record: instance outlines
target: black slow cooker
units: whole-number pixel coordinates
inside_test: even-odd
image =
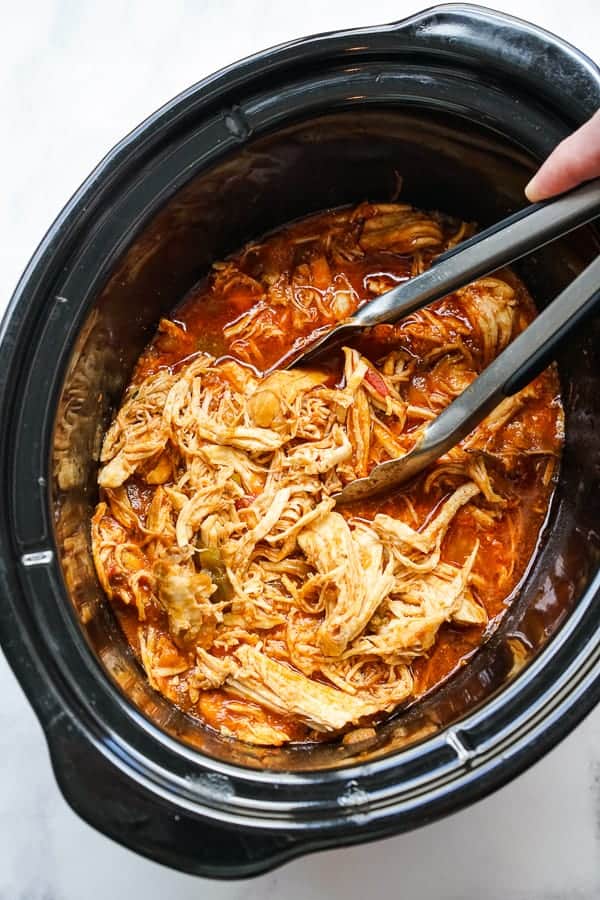
[[[477,6],[452,5],[433,8],[397,24],[308,38],[254,56],[190,88],[140,125],[103,160],[52,225],[18,285],[2,327],[0,381],[0,635],[2,646],[45,730],[57,780],[70,805],[96,828],[140,853],[182,870],[221,878],[253,875],[309,850],[359,842],[407,830],[471,803],[506,782],[552,747],[594,706],[600,695],[600,490],[600,327],[592,322],[559,358],[568,436],[559,483],[538,553],[499,629],[463,670],[422,703],[400,713],[361,744],[263,750],[218,736],[154,694],[120,632],[98,585],[90,555],[89,520],[96,498],[95,480],[101,436],[138,356],[162,315],[204,274],[211,262],[277,225],[328,206],[393,198],[402,182],[401,197],[423,208],[435,208],[487,225],[524,205],[523,186],[552,147],[600,106],[600,71],[584,54],[539,28]],[[541,306],[551,300],[598,251],[597,236],[590,226],[529,257],[518,269]]]

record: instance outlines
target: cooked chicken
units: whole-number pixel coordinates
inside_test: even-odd
[[[399,580],[394,593],[395,599],[389,599],[387,606],[387,615],[375,634],[366,634],[354,644],[348,655],[378,654],[391,663],[405,662],[424,653],[432,647],[441,625],[459,615],[465,615],[465,593],[478,548],[477,544],[462,569],[443,564],[437,565],[436,570],[418,577],[411,576]],[[471,597],[469,600],[469,615],[479,623],[488,621],[484,609],[478,617]]]
[[[343,652],[350,641],[362,631],[383,599],[388,595],[394,584],[391,563],[383,567],[384,548],[372,529],[360,524],[352,531],[343,516],[336,512],[330,512],[312,523],[299,534],[298,543],[309,563],[323,576],[328,579],[320,584],[325,597],[325,617],[318,633],[318,644],[325,655],[337,656]]]
[[[441,228],[431,217],[415,211],[409,206],[398,206],[395,210],[372,217],[365,221],[360,239],[360,245],[363,250],[393,250],[398,253],[411,253],[422,247],[441,247],[444,238]]]
[[[325,383],[327,377],[323,372],[315,371],[284,370],[275,372],[265,378],[251,395],[248,401],[248,412],[256,425],[267,428],[277,424],[277,420],[283,420],[280,424],[285,424],[286,415],[292,408],[293,402],[311,388]]]
[[[300,470],[306,475],[319,475],[336,468],[351,457],[353,448],[346,431],[336,424],[332,427],[328,436],[320,441],[314,441],[297,446],[289,451],[286,455],[283,464],[291,470]]]
[[[470,233],[470,226],[416,211],[406,204],[365,204],[294,225],[217,266],[193,304],[174,321],[163,319],[151,353],[146,354],[103,443],[99,479],[103,495],[92,521],[92,545],[99,581],[130,634],[133,615],[140,659],[153,687],[224,734],[257,744],[277,745],[371,724],[435,684],[418,675],[418,663],[463,636],[465,654],[480,642],[489,617],[498,616],[520,577],[543,520],[562,434],[562,415],[552,372],[504,403],[420,479],[386,500],[338,511],[333,496],[345,483],[367,474],[375,463],[406,453],[430,421],[457,396],[524,326],[533,308],[512,274],[483,279],[393,325],[375,326],[353,347],[343,347],[343,368],[334,355],[323,368],[264,371],[313,334],[347,316],[369,298],[427,268],[434,256]],[[456,656],[449,653],[446,668],[432,668],[439,680],[451,672]],[[216,326],[211,317],[217,301],[227,311]],[[225,355],[221,358],[194,349],[200,345]]]
[[[390,711],[410,694],[412,681],[409,670],[405,667],[402,678],[399,678],[383,704],[380,697],[371,699],[367,690],[362,697],[355,697],[337,689],[314,681],[288,667],[270,658],[256,648],[249,645],[243,645],[234,653],[241,666],[234,676],[228,678],[227,683],[234,691],[274,711],[296,716],[319,731],[332,731],[341,729],[349,723],[355,723],[362,718],[384,710]]]
[[[506,347],[511,339],[515,319],[516,303],[515,292],[508,283],[497,278],[487,277],[459,291],[459,295],[474,330],[479,333],[483,349],[483,361],[486,365]]]
[[[475,497],[479,492],[477,485],[471,482],[467,482],[456,490],[444,503],[441,509],[432,521],[421,531],[415,531],[410,525],[386,515],[378,514],[373,521],[373,527],[379,533],[383,540],[395,540],[409,548],[418,550],[426,554],[439,547],[451,521],[461,507]],[[391,552],[402,552],[395,546]]]
[[[192,645],[199,639],[202,629],[210,619],[214,619],[222,611],[220,606],[211,604],[210,600],[217,588],[206,571],[194,572],[185,570],[180,566],[163,560],[156,565],[158,597],[168,613],[170,630],[174,637]]]
[[[128,396],[106,436],[103,447],[101,459],[105,464],[100,473],[98,480],[101,487],[118,488],[145,463],[150,460],[157,460],[164,449],[168,439],[168,431],[164,420],[163,411],[174,378],[168,373],[162,370],[144,381],[137,390],[130,391]]]

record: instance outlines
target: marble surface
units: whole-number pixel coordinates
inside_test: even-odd
[[[600,896],[600,708],[536,767],[491,797],[454,816],[413,833],[367,846],[318,854],[251,881],[220,884],[176,873],[134,855],[92,830],[72,813],[56,787],[41,729],[4,659],[0,658],[0,900],[120,900],[127,897],[223,900],[281,897],[291,900],[324,898],[358,900],[370,893],[422,900],[594,900]],[[171,0],[167,3],[156,0],[22,0],[17,4],[3,0],[0,30],[0,313],[38,240],[67,199],[99,159],[124,134],[166,100],[206,74],[251,52],[304,34],[400,19],[427,4],[422,0],[373,0],[366,6],[354,0],[303,0],[298,4],[268,0]],[[512,0],[495,6],[557,32],[600,60],[600,17],[597,0]]]

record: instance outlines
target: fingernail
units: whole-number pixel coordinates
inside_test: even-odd
[[[531,202],[536,202],[539,198],[536,191],[536,186],[537,176],[534,176],[528,183],[525,188],[524,192],[527,198]]]

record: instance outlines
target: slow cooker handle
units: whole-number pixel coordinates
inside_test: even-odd
[[[481,71],[482,66],[490,76],[517,83],[542,102],[546,102],[552,107],[565,110],[565,95],[569,97],[570,117],[574,127],[591,117],[598,108],[598,89],[600,70],[594,62],[569,43],[540,27],[497,11],[472,4],[456,4],[435,6],[388,26],[403,43],[406,54],[421,57],[425,55],[466,68]]]
[[[156,796],[111,763],[65,712],[56,712],[50,719],[43,722],[55,777],[63,796],[76,813],[95,829],[130,849],[172,868],[208,878],[244,878],[263,873],[305,851],[304,843],[284,833],[270,833],[227,828],[213,820],[203,820],[168,802],[158,803]]]

